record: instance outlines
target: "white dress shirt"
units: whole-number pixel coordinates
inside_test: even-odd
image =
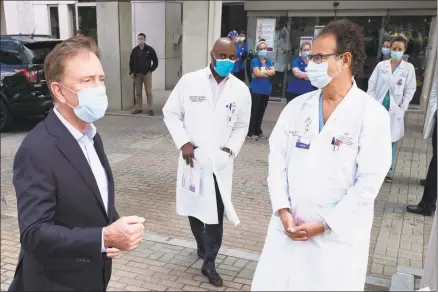
[[[106,212],[108,213],[108,180],[106,172],[102,165],[97,153],[94,147],[94,141],[93,139],[96,133],[96,127],[92,124],[88,127],[84,134],[79,131],[70,124],[61,114],[55,107],[54,112],[62,123],[73,136],[76,140],[81,148],[83,153],[89,164],[93,174],[98,186],[99,191],[103,201]],[[103,228],[102,230],[102,252],[107,251],[104,245],[103,234]]]
[[[212,92],[214,106],[216,106],[224,87],[226,83],[230,77],[228,76],[226,77],[218,84],[210,68],[209,79],[210,85]]]

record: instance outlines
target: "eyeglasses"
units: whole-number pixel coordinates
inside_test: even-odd
[[[314,63],[319,64],[323,62],[323,60],[330,56],[335,56],[336,54],[334,53],[330,53],[332,54],[313,54],[315,55],[310,54],[308,55],[308,59],[309,61],[313,61]]]
[[[214,56],[214,57],[219,60],[230,59],[231,61],[235,61],[237,60],[237,56],[235,55],[229,55],[229,56],[225,54],[219,53],[221,54],[216,55],[215,53]]]

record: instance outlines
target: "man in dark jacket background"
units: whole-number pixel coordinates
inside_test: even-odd
[[[135,88],[136,92],[135,107],[132,114],[137,114],[142,112],[142,95],[143,85],[144,85],[146,92],[148,108],[148,114],[153,117],[154,113],[152,107],[153,103],[152,86],[152,72],[155,71],[158,66],[158,59],[155,50],[150,46],[145,44],[146,37],[144,33],[138,33],[138,45],[132,50],[129,63],[130,69],[130,74],[135,81]]]

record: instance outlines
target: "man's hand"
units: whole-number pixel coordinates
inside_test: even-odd
[[[183,157],[186,161],[186,164],[189,165],[191,166],[189,167],[193,167],[194,151],[194,147],[190,142],[185,144],[181,147],[181,149]]]
[[[283,209],[278,210],[279,215],[284,227],[284,231],[283,231],[287,236],[293,240],[299,241],[303,241],[307,240],[306,232],[302,231],[298,232],[295,229],[295,223],[293,218],[292,215],[287,208],[285,208]]]
[[[143,224],[145,220],[144,218],[136,216],[130,216],[128,217],[123,217],[119,219],[110,225],[104,228],[104,246],[109,247],[116,248],[120,250],[132,250],[138,247],[142,240],[144,228]]]
[[[307,222],[309,223],[304,223],[301,225],[297,226],[294,228],[296,233],[303,232],[305,232],[306,236],[306,238],[310,238],[323,233],[324,231],[324,226],[322,222]]]
[[[119,249],[115,248],[107,248],[107,257],[112,259],[116,259],[120,258],[121,254],[121,251]]]

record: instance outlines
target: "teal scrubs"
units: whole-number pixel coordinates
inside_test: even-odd
[[[392,142],[392,161],[391,166],[388,172],[388,176],[393,171],[394,165],[397,155],[397,140],[396,142]],[[386,94],[382,103],[382,104],[389,112],[390,106],[390,93],[389,90]],[[393,74],[397,67],[392,71]]]

